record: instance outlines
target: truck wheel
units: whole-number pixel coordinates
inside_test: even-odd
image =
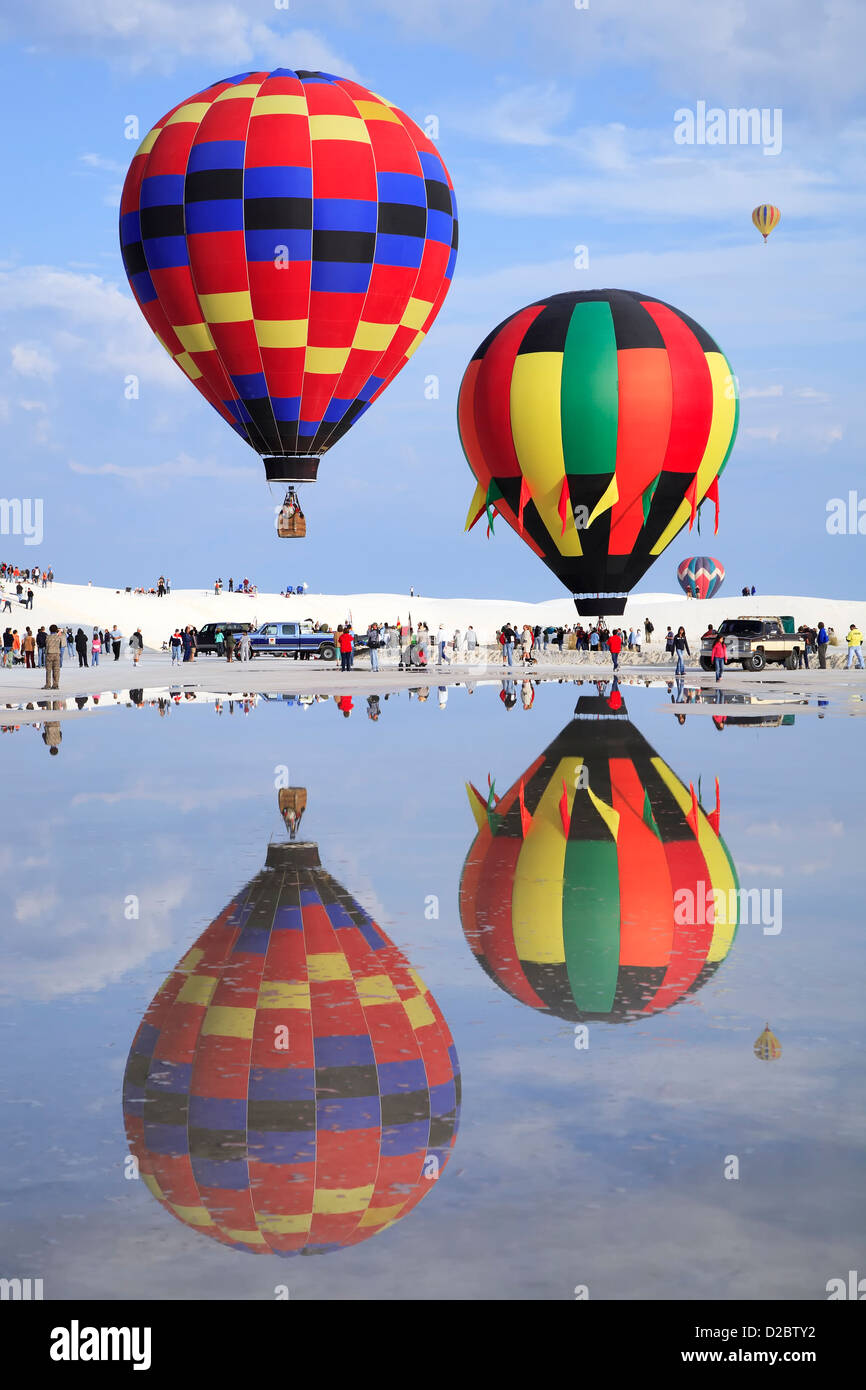
[[[786,670],[791,670],[797,669],[798,663],[797,652],[790,652],[784,659],[783,664]]]
[[[713,670],[713,662],[711,658],[704,656],[700,656],[700,666],[704,671],[708,672]]]
[[[743,662],[744,669],[754,672],[759,672],[764,669],[766,662],[765,656],[763,651],[757,651],[749,658]]]
[[[319,652],[321,659],[328,660],[333,660],[336,656],[336,651],[333,645],[326,644],[320,647]]]

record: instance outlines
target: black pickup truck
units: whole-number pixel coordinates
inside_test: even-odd
[[[243,632],[253,632],[253,623],[241,621],[237,622],[219,622],[206,624],[197,632],[196,641],[197,655],[217,654],[220,649],[216,641],[216,634],[219,630],[224,634],[229,631],[234,635],[236,643]]]

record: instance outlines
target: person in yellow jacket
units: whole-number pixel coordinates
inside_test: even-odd
[[[853,624],[851,624],[847,636],[848,653],[846,670],[851,667],[856,656],[859,669],[864,669],[864,658],[862,648],[863,637],[861,631]]]

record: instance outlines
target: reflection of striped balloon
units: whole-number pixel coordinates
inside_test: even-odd
[[[771,1031],[768,1022],[764,1030],[755,1041],[753,1049],[756,1057],[760,1060],[770,1061],[780,1059],[782,1052],[782,1046],[778,1039]]]
[[[779,223],[781,216],[780,210],[775,206],[767,204],[757,206],[753,211],[752,216],[753,225],[762,233],[764,242]]]
[[[486,806],[475,791],[471,797],[479,829],[464,866],[460,891],[461,920],[469,945],[484,970],[514,999],[565,1019],[627,1020],[664,1010],[704,984],[728,953],[737,929],[736,872],[718,829],[718,807],[709,815],[628,720],[627,714],[613,715],[608,702],[594,697],[579,699],[575,718],[499,802]],[[724,909],[713,914],[713,890],[724,892]]]
[[[517,311],[495,329],[478,348],[463,377],[457,408],[461,443],[477,483],[468,522],[494,507],[574,594],[627,593],[694,514],[705,495],[717,502],[717,478],[725,465],[736,435],[738,412],[736,381],[726,358],[708,332],[678,309],[640,293],[609,289],[556,294]],[[608,614],[623,610],[607,603],[600,611]]]
[[[315,844],[271,845],[264,870],[206,930],[153,1000],[135,1037],[124,1077],[124,1111],[130,1148],[153,1195],[185,1224],[221,1243],[256,1253],[319,1253],[358,1243],[401,1218],[430,1191],[456,1140],[460,1089],[459,1065],[447,1026],[427,987],[367,913],[321,868]]]
[[[695,598],[704,599],[712,597],[720,588],[724,580],[726,572],[720,561],[710,556],[695,556],[683,560],[677,568],[677,578],[683,591]]]

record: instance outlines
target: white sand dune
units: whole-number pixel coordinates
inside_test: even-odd
[[[175,626],[201,625],[221,619],[264,622],[309,617],[333,626],[351,617],[356,629],[365,629],[370,622],[425,621],[432,634],[442,622],[450,639],[456,627],[464,633],[471,623],[483,644],[493,640],[496,628],[508,619],[516,624],[573,624],[577,617],[572,599],[566,595],[537,604],[508,599],[444,598],[388,593],[283,595],[259,593],[255,597],[201,589],[174,590],[163,599],[88,585],[57,584],[36,590],[32,613],[14,604],[12,614],[2,614],[2,622],[22,630],[55,621],[86,628],[118,625],[125,638],[140,626],[146,647],[158,650]],[[654,623],[653,646],[662,642],[667,625],[683,625],[693,648],[710,621],[716,627],[724,618],[741,615],[793,615],[796,624],[824,622],[834,628],[841,644],[851,622],[862,628],[866,620],[866,601],[785,595],[743,597],[727,593],[706,601],[687,600],[681,593],[644,593],[631,596],[623,618],[608,620],[618,626],[642,628],[645,617]]]

